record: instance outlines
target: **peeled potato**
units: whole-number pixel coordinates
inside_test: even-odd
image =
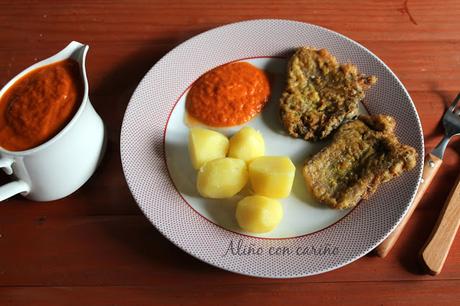
[[[200,195],[207,198],[228,198],[233,196],[239,192],[246,184],[248,180],[248,173],[246,164],[243,160],[231,158],[220,158],[208,162],[199,170],[197,180],[197,188]]]
[[[246,197],[238,202],[236,210],[236,218],[240,227],[246,231],[256,233],[263,233],[271,231],[279,224],[283,216],[283,209],[281,204],[276,200],[262,196],[256,195]]]
[[[274,198],[283,198],[289,196],[293,184],[295,173],[295,167],[291,160],[287,157],[275,156],[265,156],[254,159],[249,165],[249,177],[252,188],[256,194]]]
[[[192,164],[195,169],[198,169],[202,166],[207,162],[215,159],[225,157],[227,153],[229,145],[229,141],[226,136],[220,133],[215,131],[202,128],[190,128],[189,139],[188,145],[190,157]]]
[[[260,132],[251,127],[248,126],[243,128],[230,138],[230,143],[228,155],[230,157],[238,158],[248,162],[259,156],[263,156],[265,152],[265,143],[263,138]]]

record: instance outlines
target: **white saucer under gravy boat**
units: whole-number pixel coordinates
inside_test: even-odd
[[[81,77],[84,87],[83,98],[77,111],[67,125],[56,135],[44,143],[31,149],[20,151],[11,151],[0,148],[0,166],[6,174],[15,176],[15,180],[0,187],[0,202],[19,193],[29,199],[37,201],[49,201],[62,198],[74,192],[90,178],[102,157],[105,147],[105,131],[103,121],[94,109],[88,97],[88,83],[85,66],[85,60],[89,46],[73,41],[65,48],[55,55],[37,63],[24,70],[5,85],[0,92],[0,97],[21,77],[35,69],[70,58],[79,62]]]

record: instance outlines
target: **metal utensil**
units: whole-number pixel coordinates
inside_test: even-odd
[[[399,237],[405,226],[424,194],[434,177],[442,163],[442,159],[447,145],[452,137],[460,134],[460,119],[459,112],[455,110],[460,99],[460,92],[443,115],[442,121],[445,131],[444,136],[438,145],[429,153],[425,157],[422,179],[415,198],[406,215],[394,231],[375,249],[378,256],[385,257],[392,248]]]

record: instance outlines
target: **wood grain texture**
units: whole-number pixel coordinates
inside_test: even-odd
[[[460,169],[460,140],[453,139],[446,151],[442,166],[392,251],[385,259],[369,255],[338,270],[312,277],[289,280],[260,279],[229,273],[203,263],[184,253],[159,234],[138,209],[123,178],[119,152],[119,135],[124,111],[136,86],[151,66],[176,45],[201,32],[226,23],[257,18],[283,18],[309,22],[335,30],[363,44],[383,60],[397,75],[410,92],[419,113],[425,136],[427,152],[439,141],[443,132],[440,120],[445,109],[460,90],[460,2],[456,0],[437,2],[429,0],[365,1],[318,0],[312,1],[78,1],[0,1],[0,86],[29,65],[60,50],[73,39],[90,45],[87,64],[90,86],[90,99],[106,124],[109,138],[107,153],[99,169],[85,186],[67,198],[49,203],[35,203],[16,197],[0,205],[0,305],[242,305],[255,304],[276,305],[396,305],[456,305],[460,299],[460,243],[458,238],[453,244],[442,273],[435,277],[426,275],[417,260],[418,253],[431,231]],[[0,175],[0,182],[8,179]]]
[[[5,305],[25,305],[48,306],[50,300],[65,301],[65,305],[134,305],[139,306],[156,304],[166,306],[171,305],[191,305],[202,306],[204,300],[206,305],[221,305],[225,304],[246,306],[248,302],[254,302],[258,305],[321,305],[367,306],[371,304],[382,305],[408,305],[433,306],[429,296],[434,294],[438,295],[437,305],[447,305],[458,306],[460,281],[437,281],[432,283],[407,281],[387,282],[357,282],[344,284],[331,282],[309,284],[303,283],[283,284],[285,283],[259,284],[254,282],[243,287],[239,283],[229,284],[217,284],[211,288],[207,285],[176,285],[173,290],[169,281],[155,286],[133,286],[113,287],[109,286],[77,287],[13,287],[6,289],[0,288],[0,304]],[[355,289],[358,285],[363,292],[370,291],[378,292],[371,301],[358,297]],[[443,294],[448,290],[452,291],[451,295]]]

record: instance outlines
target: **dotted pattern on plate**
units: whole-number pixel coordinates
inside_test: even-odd
[[[424,153],[423,135],[419,118],[409,95],[403,85],[385,64],[363,46],[335,32],[310,24],[284,20],[252,20],[227,25],[202,33],[181,44],[157,62],[145,76],[132,96],[124,117],[121,135],[121,153],[123,168],[130,190],[145,215],[160,232],[177,246],[197,258],[215,266],[234,272],[260,277],[283,278],[298,277],[316,274],[335,269],[356,260],[370,251],[384,239],[395,227],[407,210],[414,197],[420,178]],[[378,84],[369,91],[366,98],[366,106],[371,114],[381,113],[394,116],[398,124],[397,133],[400,141],[416,148],[420,156],[416,169],[404,175],[404,179],[392,181],[383,185],[371,199],[360,205],[336,224],[322,231],[298,238],[274,240],[247,237],[223,229],[205,220],[184,203],[170,180],[164,158],[163,139],[168,117],[176,100],[191,83],[205,72],[221,64],[242,58],[262,56],[287,56],[297,47],[306,45],[321,48],[326,48],[342,62],[352,62],[365,74],[376,75],[379,79]],[[294,254],[287,256],[267,255],[268,247],[286,247],[294,251],[300,247],[319,247],[327,245],[338,248],[338,255],[308,255],[298,256]],[[232,240],[235,244],[240,240],[245,244],[264,248],[264,255],[223,255]]]

